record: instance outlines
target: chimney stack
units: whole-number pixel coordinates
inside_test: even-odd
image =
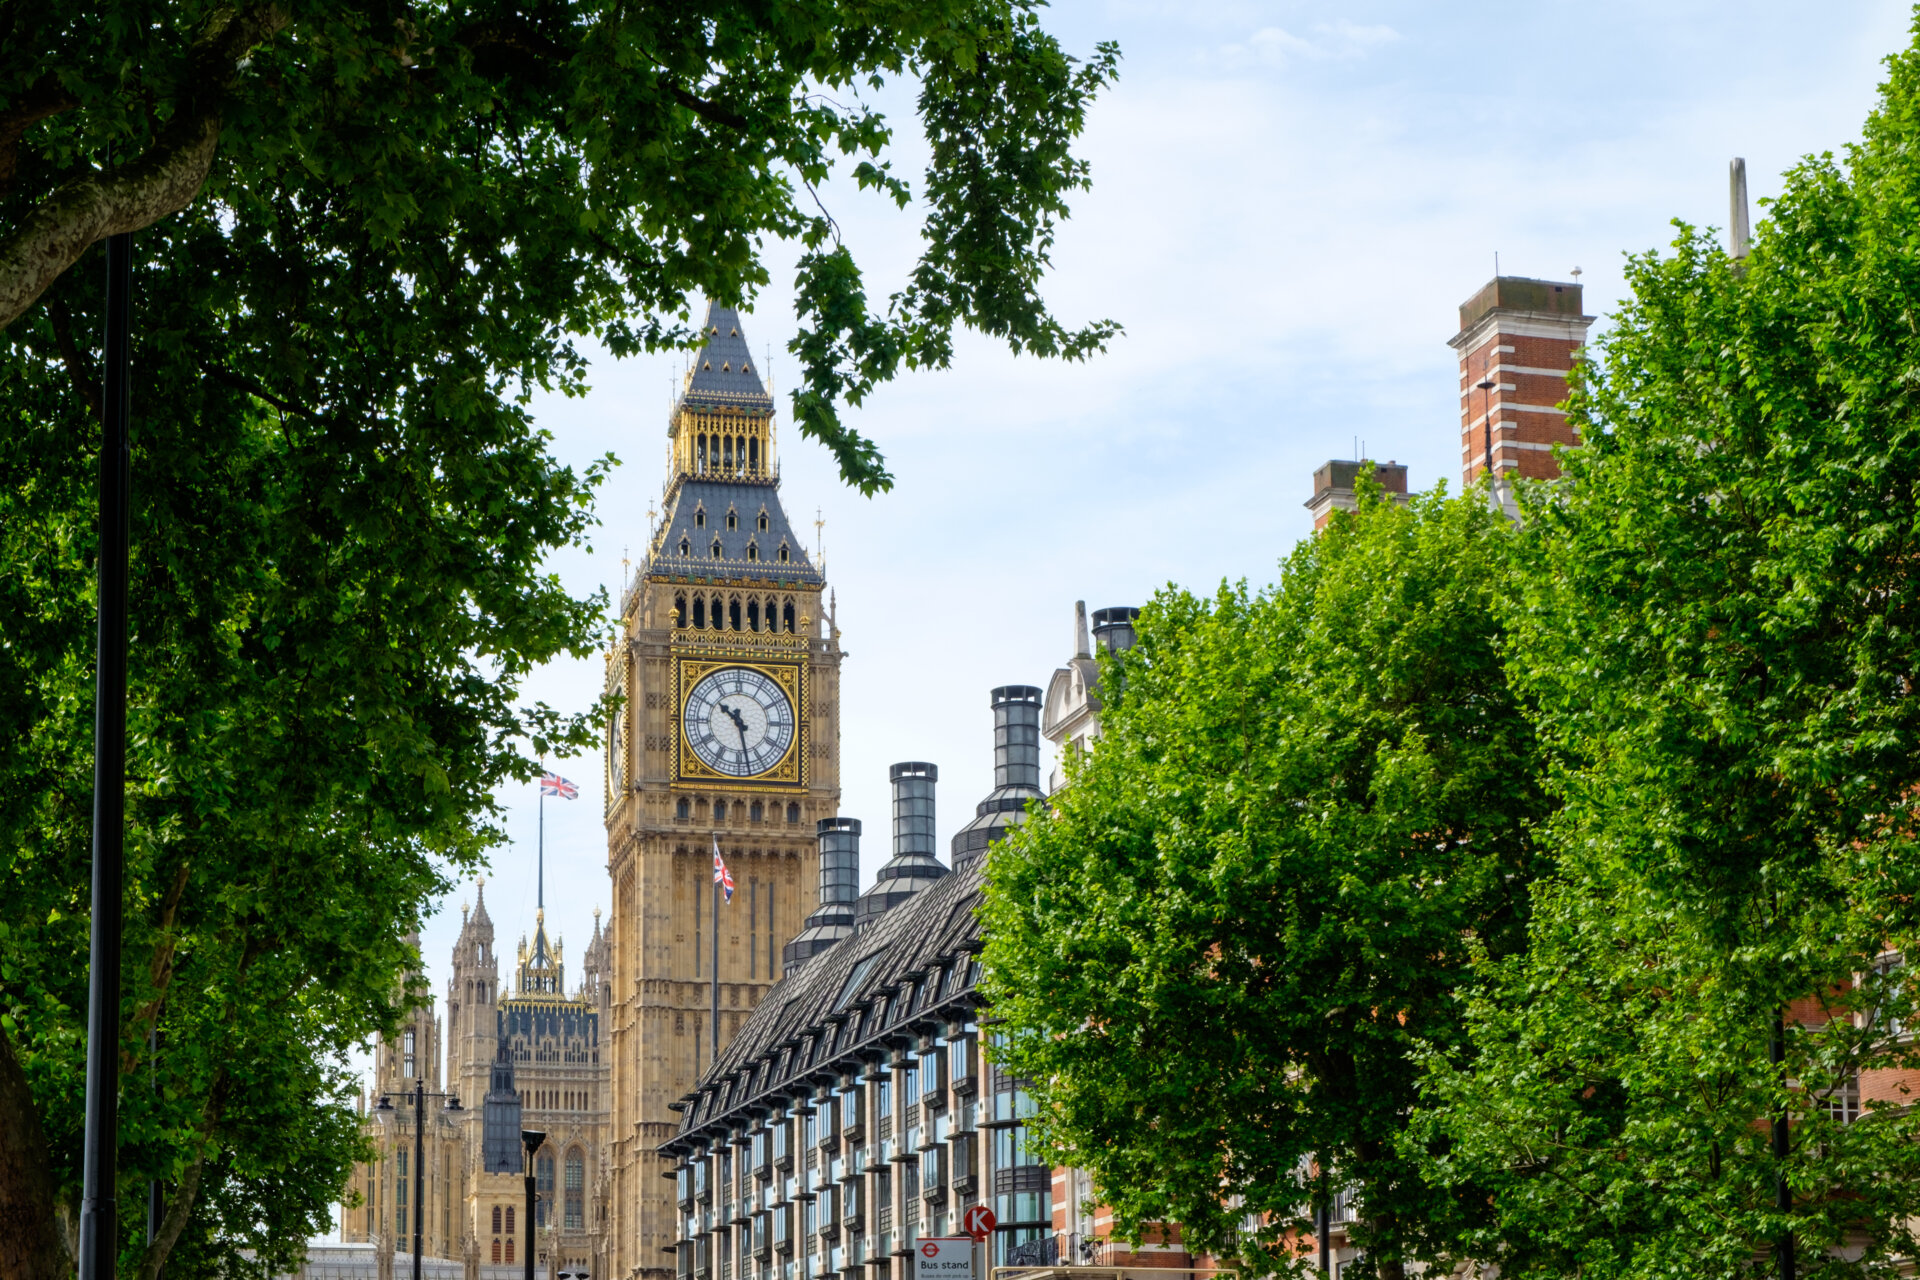
[[[1318,531],[1327,525],[1336,510],[1355,511],[1358,505],[1356,480],[1369,463],[1362,461],[1329,460],[1314,472],[1314,494],[1305,504],[1312,516],[1314,529]],[[1374,479],[1393,500],[1404,504],[1408,499],[1408,467],[1391,461],[1385,464],[1372,463]]]
[[[995,791],[1015,787],[1037,791],[1039,784],[1039,720],[1041,692],[1036,686],[1001,686],[992,691],[991,702],[994,718],[995,764]]]
[[[1039,786],[1041,690],[1033,686],[1011,685],[992,689],[990,701],[994,717],[995,789],[976,806],[976,818],[952,837],[951,856],[955,872],[972,867],[992,843],[1003,837],[1012,826],[1025,819],[1028,803],[1045,798]],[[1096,621],[1111,611],[1103,610],[1096,613]],[[1131,616],[1125,621],[1130,642]],[[1109,639],[1095,630],[1102,644]]]
[[[857,818],[836,817],[821,820],[816,824],[819,847],[819,908],[808,916],[801,932],[783,950],[783,976],[790,976],[812,957],[826,950],[854,932],[859,875],[859,848],[862,825]]]
[[[924,762],[900,762],[889,768],[893,790],[893,857],[877,871],[875,885],[859,898],[855,906],[856,925],[864,925],[948,873],[948,868],[939,862],[935,849],[935,786],[939,775],[936,765]]]
[[[1133,647],[1135,640],[1134,623],[1140,613],[1139,607],[1124,606],[1103,608],[1094,613],[1096,639],[1103,649],[1116,653],[1125,652]],[[1402,478],[1402,488],[1399,492],[1404,492],[1404,468],[1401,468]]]
[[[1581,352],[1594,317],[1583,314],[1580,284],[1497,276],[1460,307],[1460,331],[1448,342],[1459,354],[1462,437],[1463,485],[1471,487],[1492,466],[1496,481],[1496,496],[1510,514],[1518,514],[1507,483],[1511,478],[1550,479],[1560,474],[1551,452],[1554,446],[1581,443],[1560,405],[1567,397],[1567,375]]]

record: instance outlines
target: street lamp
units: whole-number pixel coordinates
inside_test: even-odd
[[[521,1139],[526,1152],[524,1183],[526,1197],[525,1218],[528,1246],[524,1252],[524,1280],[535,1280],[535,1243],[538,1235],[535,1227],[536,1199],[535,1154],[545,1141],[546,1134],[542,1131],[521,1130]]]
[[[417,1079],[413,1095],[413,1107],[415,1138],[412,1209],[413,1229],[412,1252],[412,1280],[421,1280],[422,1268],[424,1203],[423,1198],[424,1130],[424,1102],[428,1097],[447,1099],[446,1111],[458,1113],[463,1110],[456,1094],[425,1091],[423,1079]],[[382,1095],[377,1106],[378,1110],[391,1113],[393,1109],[390,1097]]]
[[[1491,486],[1494,481],[1494,462],[1489,401],[1490,391],[1497,385],[1489,376],[1476,385],[1482,391],[1485,458],[1485,466]]]

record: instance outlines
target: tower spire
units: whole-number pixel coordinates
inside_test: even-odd
[[[702,329],[704,341],[685,376],[683,390],[673,406],[669,430],[675,479],[694,478],[767,483],[778,476],[774,456],[773,401],[755,367],[736,309],[710,301]]]

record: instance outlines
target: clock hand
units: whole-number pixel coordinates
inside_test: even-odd
[[[737,709],[722,704],[722,708],[734,722],[741,741],[741,749],[745,751],[745,738],[746,728],[743,718]]]

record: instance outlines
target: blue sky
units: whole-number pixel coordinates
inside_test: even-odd
[[[1303,506],[1316,465],[1355,450],[1408,463],[1415,488],[1458,483],[1456,308],[1492,275],[1496,251],[1504,273],[1563,279],[1578,265],[1597,333],[1620,298],[1622,255],[1667,244],[1671,219],[1725,225],[1727,159],[1745,155],[1756,199],[1803,153],[1843,150],[1871,108],[1885,56],[1906,45],[1909,10],[1886,0],[1720,3],[1088,3],[1052,9],[1048,24],[1077,52],[1113,38],[1123,49],[1122,79],[1093,110],[1084,144],[1095,182],[1062,230],[1047,295],[1065,321],[1111,316],[1127,328],[1108,354],[1078,367],[1015,358],[986,341],[963,339],[951,371],[904,377],[851,419],[884,449],[899,483],[891,494],[866,500],[840,486],[821,450],[782,430],[783,498],[795,527],[810,531],[818,508],[845,647],[843,813],[868,821],[865,877],[886,857],[887,764],[917,758],[939,763],[941,847],[991,786],[989,688],[1045,680],[1071,652],[1073,604],[1138,604],[1168,582],[1206,592],[1227,578],[1264,583],[1309,525]],[[553,568],[578,590],[621,584],[623,547],[641,548],[663,479],[666,409],[680,357],[596,362],[591,397],[534,405],[560,456],[580,464],[610,450],[624,461],[604,493],[592,552],[557,556]],[[598,759],[559,763],[583,795],[547,805],[548,919],[566,939],[574,976],[595,905],[607,903]],[[914,222],[872,198],[836,187],[826,196],[880,296],[895,287],[916,253]],[[488,898],[505,955],[533,922],[534,793],[530,786],[503,797],[516,847],[496,852]],[[788,248],[773,245],[774,278],[745,325],[783,389],[791,383]],[[539,671],[527,694],[575,708],[597,695],[602,667],[596,659]],[[453,893],[422,939],[437,990],[470,886]]]

